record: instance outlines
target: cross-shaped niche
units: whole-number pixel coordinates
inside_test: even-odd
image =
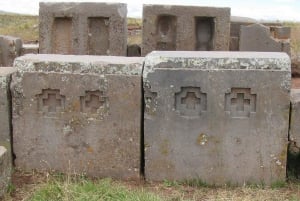
[[[61,95],[59,89],[43,89],[41,94],[39,94],[37,95],[38,99],[38,110],[50,113],[53,113],[61,111],[64,109],[65,100],[65,96]]]
[[[226,93],[225,98],[225,111],[230,112],[231,116],[234,118],[249,118],[251,113],[255,113],[256,111],[256,94],[252,94],[250,88],[232,88],[230,93]]]
[[[101,108],[103,109],[107,107],[107,99],[109,99],[105,96],[103,91],[97,90],[95,91],[87,91],[85,92],[85,96],[81,96],[80,98],[81,104],[81,112],[88,113],[96,114]]]
[[[206,111],[207,107],[207,97],[206,93],[202,93],[200,87],[181,87],[181,88],[180,92],[176,93],[175,94],[175,107],[176,111],[178,111],[181,116],[194,117],[200,116],[202,112]]]

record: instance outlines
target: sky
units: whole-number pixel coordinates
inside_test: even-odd
[[[159,0],[107,0],[103,1],[95,0],[43,0],[49,2],[117,2],[127,3],[128,7],[128,17],[142,17],[142,4],[163,4],[186,5],[206,6],[221,7],[231,7],[231,16],[240,16],[253,18],[259,20],[281,20],[296,21],[300,21],[300,0],[163,0],[165,1]],[[42,0],[0,0],[0,10],[19,13],[26,14],[31,14],[38,15],[39,3]]]

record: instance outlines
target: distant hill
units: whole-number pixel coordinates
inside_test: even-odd
[[[1,10],[0,9],[0,14],[5,14],[18,15],[17,13],[9,12]]]

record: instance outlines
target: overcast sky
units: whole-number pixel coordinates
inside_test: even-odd
[[[142,17],[142,4],[165,4],[188,5],[206,6],[225,7],[231,7],[231,15],[238,16],[251,17],[256,19],[275,20],[281,20],[300,21],[300,0],[232,0],[163,0],[119,0],[107,0],[104,2],[122,2],[128,4],[128,16],[133,17]],[[0,0],[0,10],[28,14],[33,14],[37,15],[39,7],[39,2],[44,0]],[[47,0],[47,2],[102,2],[104,1],[90,0]]]

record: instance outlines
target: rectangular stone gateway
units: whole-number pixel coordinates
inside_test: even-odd
[[[143,24],[142,55],[146,55],[154,50],[161,50],[165,51],[178,50],[188,50],[192,51],[197,50],[205,51],[218,50],[222,50],[226,51],[229,50],[230,32],[230,8],[201,7],[191,6],[156,5],[143,5]]]
[[[124,179],[138,179],[140,174],[140,147],[142,86],[141,79],[143,58],[102,56],[26,55],[17,59],[15,63],[17,71],[12,80],[12,88],[13,120],[15,163],[16,167],[26,170],[36,169],[41,170],[47,169],[56,170],[67,173],[85,173],[90,176],[101,177],[110,177]]]
[[[150,181],[199,179],[207,183],[219,185],[228,183],[232,184],[263,183],[268,184],[280,180],[285,180],[289,116],[289,96],[291,76],[290,67],[290,58],[284,53],[217,52],[153,52],[146,57],[143,75],[145,108],[144,119],[145,179]]]
[[[39,37],[40,49],[40,53],[45,54],[63,54],[86,55],[103,55],[126,56],[127,40],[127,5],[120,3],[56,3],[42,2],[40,5],[39,17],[40,23],[40,33]]]

